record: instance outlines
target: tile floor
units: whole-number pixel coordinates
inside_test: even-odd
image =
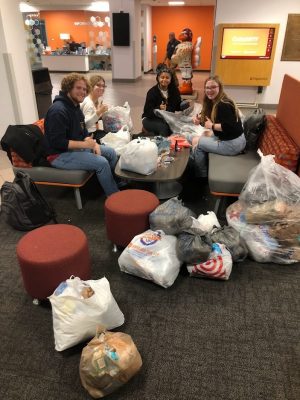
[[[134,132],[140,132],[142,127],[141,120],[142,113],[147,90],[156,83],[156,75],[152,74],[144,74],[141,79],[133,83],[112,82],[112,75],[111,71],[92,71],[87,74],[88,76],[96,73],[102,75],[106,82],[107,86],[104,97],[106,103],[110,105],[123,105],[127,100],[131,108],[131,114]],[[12,181],[14,178],[10,162],[7,157],[5,152],[0,149],[0,188],[5,181]],[[198,96],[196,101],[199,102],[203,94],[202,90],[203,86],[203,82],[209,74],[208,72],[194,72],[193,85],[197,92]],[[53,87],[52,97],[54,98],[58,94],[60,87],[60,83],[65,74],[66,73],[50,73]]]

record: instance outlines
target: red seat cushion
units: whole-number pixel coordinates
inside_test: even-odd
[[[278,121],[275,116],[271,115],[267,115],[267,126],[265,131],[260,138],[259,147],[264,155],[272,154],[275,155],[275,161],[279,164],[294,172],[297,170],[300,154],[300,150],[298,147],[289,136],[287,132],[281,125]]]
[[[153,193],[142,190],[131,189],[115,193],[108,197],[105,203],[105,219],[107,236],[114,244],[125,247],[129,244],[133,237],[149,229],[149,215],[159,204],[159,200]]]
[[[82,279],[90,279],[90,259],[87,240],[86,236],[82,230],[75,226],[63,224],[56,224],[54,225],[49,225],[38,228],[24,235],[17,245],[17,255],[23,279],[24,286],[26,290],[33,298],[44,299],[51,295],[58,285],[72,275],[80,277]]]

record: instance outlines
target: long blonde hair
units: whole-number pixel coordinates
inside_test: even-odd
[[[219,87],[219,93],[213,101],[209,99],[204,91],[203,105],[200,116],[200,121],[201,125],[205,125],[206,117],[210,118],[213,123],[215,123],[216,113],[217,115],[217,109],[220,102],[231,104],[235,111],[236,117],[238,121],[239,116],[239,112],[235,102],[225,94],[223,85],[218,76],[211,76],[206,79],[204,83],[205,88],[207,81],[214,81]]]

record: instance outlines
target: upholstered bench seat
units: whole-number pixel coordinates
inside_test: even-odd
[[[28,168],[13,167],[14,174],[15,173],[20,170],[29,174],[31,178],[35,183],[39,185],[56,186],[73,187],[74,191],[76,204],[78,209],[82,209],[82,202],[80,192],[80,188],[84,186],[87,182],[95,173],[83,170],[68,170],[49,167],[40,166]]]
[[[260,159],[258,154],[253,151],[235,156],[224,156],[217,154],[210,153],[209,156],[209,172],[208,172],[209,188],[212,194],[222,196],[238,196],[247,180],[250,170],[258,164]]]

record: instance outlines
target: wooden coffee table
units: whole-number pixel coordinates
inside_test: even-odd
[[[144,175],[120,169],[119,162],[117,164],[115,168],[115,174],[122,179],[143,182],[154,182],[154,191],[159,199],[167,199],[176,196],[180,193],[182,189],[182,185],[177,181],[183,174],[187,165],[189,159],[190,149],[188,148],[184,148],[177,152],[173,155],[174,159],[171,163],[159,166],[156,172],[150,175]]]

